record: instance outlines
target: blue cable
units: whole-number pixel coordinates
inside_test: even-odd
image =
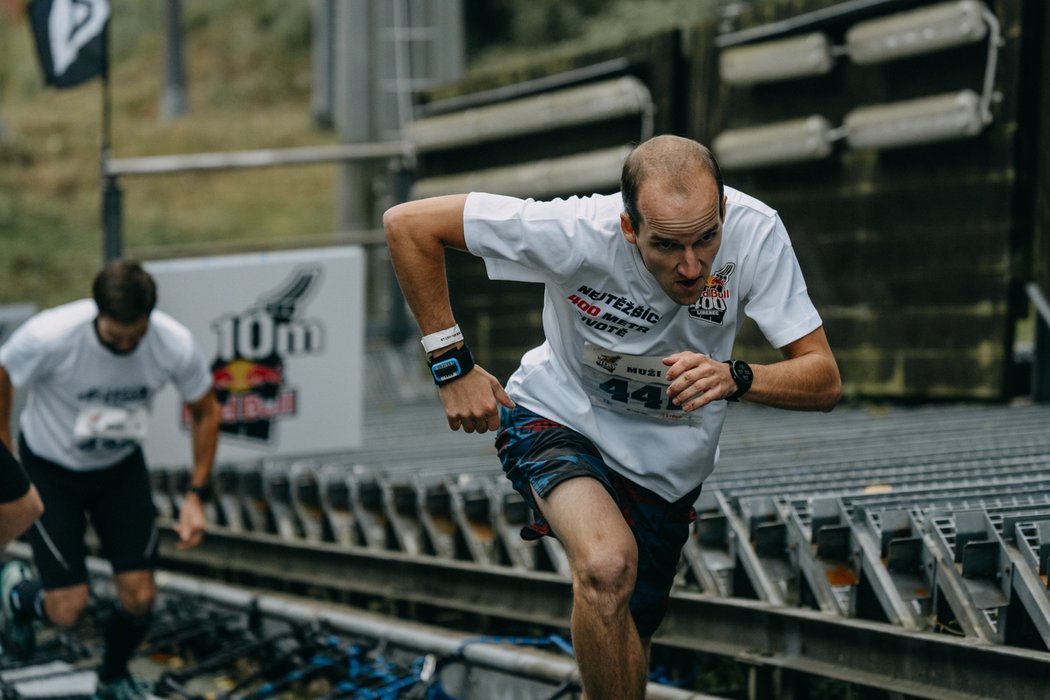
[[[551,640],[552,644],[572,658],[575,658],[574,651],[570,642],[560,635],[552,634],[547,637]]]
[[[558,635],[552,634],[545,637],[492,636],[484,636],[466,639],[458,648],[456,654],[461,656],[468,645],[478,643],[509,644],[527,646],[554,646],[574,659],[574,653],[570,643]]]
[[[696,679],[698,675],[698,669],[694,668],[690,674],[686,678],[677,681],[670,679],[667,675],[666,669],[662,664],[653,670],[649,676],[649,680],[664,685],[675,687],[685,687],[693,683]]]

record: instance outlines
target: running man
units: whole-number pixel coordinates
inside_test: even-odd
[[[506,475],[539,518],[522,536],[555,535],[566,548],[573,576],[572,638],[586,697],[596,700],[643,697],[651,638],[661,622],[701,485],[715,467],[718,442],[730,401],[744,400],[786,409],[829,411],[842,393],[839,371],[783,224],[773,208],[725,185],[711,151],[693,140],[660,135],[636,147],[623,164],[620,194],[540,201],[479,193],[431,198],[398,205],[385,212],[384,225],[397,278],[423,335],[423,347],[451,429],[471,432],[497,430],[496,443]],[[483,257],[490,277],[544,283],[544,343],[526,353],[504,389],[493,375],[474,363],[451,309],[444,261],[446,247]],[[771,364],[750,364],[733,356],[734,338],[746,313],[784,358]]]

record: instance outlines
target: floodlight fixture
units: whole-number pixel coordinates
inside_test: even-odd
[[[721,133],[712,140],[712,148],[721,167],[727,170],[751,168],[822,159],[830,155],[837,136],[829,121],[819,114],[804,118],[751,127],[728,130]]]
[[[512,196],[541,198],[599,192],[614,192],[618,190],[620,173],[624,161],[633,148],[624,145],[584,153],[477,171],[438,176],[418,180],[411,186],[410,199],[418,199],[440,195],[474,191],[485,191]]]
[[[881,149],[972,137],[980,133],[986,122],[982,113],[982,98],[970,89],[957,92],[854,109],[846,115],[843,125],[846,140],[851,148],[860,149],[868,148]]]
[[[819,31],[798,37],[730,48],[721,51],[719,55],[719,67],[721,79],[728,84],[752,84],[785,80],[830,73],[835,61],[834,51],[826,35]]]
[[[576,126],[639,113],[643,118],[642,139],[651,135],[654,106],[649,90],[639,79],[630,75],[609,80],[540,94],[519,99],[416,120],[406,125],[405,136],[418,153],[470,145],[566,127]]]
[[[851,27],[846,33],[846,51],[853,62],[859,64],[875,64],[981,41],[987,36],[990,27],[986,17],[990,14],[985,5],[977,0],[957,0],[890,15],[886,17],[861,22]]]

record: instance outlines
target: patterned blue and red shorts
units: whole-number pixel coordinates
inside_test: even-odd
[[[634,534],[639,555],[637,581],[630,602],[630,609],[640,636],[649,637],[656,631],[665,614],[680,555],[696,516],[693,506],[700,493],[701,486],[676,502],[668,502],[653,492],[629,480],[607,466],[596,446],[580,433],[517,405],[514,409],[501,408],[501,425],[496,438],[496,446],[505,474],[536,515],[536,521],[522,529],[521,538],[529,540],[549,535],[555,536],[536,505],[532,490],[544,499],[559,483],[579,476],[593,478],[600,482],[618,505],[626,522]]]

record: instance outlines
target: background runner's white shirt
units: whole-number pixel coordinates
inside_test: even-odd
[[[511,397],[525,408],[570,427],[593,440],[610,467],[669,500],[677,500],[697,486],[713,470],[728,403],[720,400],[688,414],[667,404],[661,358],[680,351],[701,352],[721,361],[729,360],[743,313],[755,320],[768,341],[777,349],[821,327],[821,320],[810,298],[787,232],[775,211],[756,199],[727,186],[728,203],[722,241],[700,302],[684,307],[670,299],[646,269],[636,247],[626,241],[619,226],[623,203],[620,194],[538,201],[480,193],[469,194],[464,213],[465,241],[470,252],[484,258],[489,278],[539,282],[546,286],[542,319],[546,342],[527,352],[506,386]]]
[[[84,299],[43,311],[18,328],[0,350],[0,360],[17,389],[30,391],[20,419],[20,428],[34,454],[75,471],[87,471],[111,466],[131,453],[145,436],[145,420],[155,394],[171,380],[184,401],[199,400],[211,386],[211,373],[189,330],[170,316],[156,309],[151,315],[147,333],[129,355],[115,355],[101,343],[93,326],[98,310],[92,299]]]

